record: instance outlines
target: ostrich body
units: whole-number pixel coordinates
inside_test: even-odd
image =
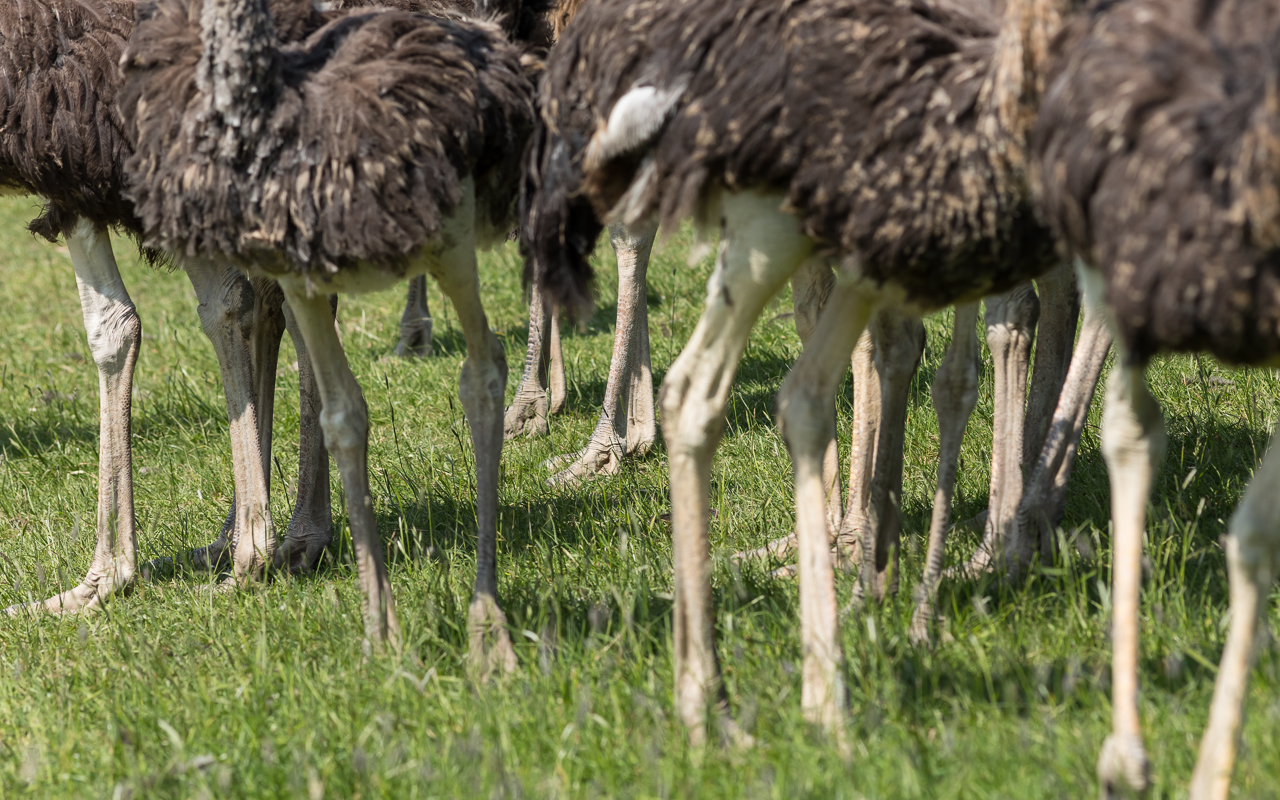
[[[139,24],[124,56],[123,102],[138,143],[129,164],[132,193],[148,242],[183,260],[227,256],[249,273],[278,280],[309,348],[322,400],[321,427],[344,484],[364,601],[365,631],[372,643],[398,643],[399,630],[370,495],[367,471],[367,408],[331,323],[329,293],[374,291],[424,272],[431,273],[454,305],[469,348],[460,378],[460,395],[476,450],[478,541],[476,591],[470,610],[472,654],[488,667],[514,668],[514,653],[496,597],[496,502],[506,364],[500,342],[488,328],[479,293],[475,243],[505,231],[514,210],[520,153],[532,120],[532,89],[522,70],[519,51],[496,26],[453,15],[431,16],[395,10],[347,12],[296,46],[280,46],[263,0],[207,0],[204,5],[168,0]]]
[[[548,62],[541,88],[544,128],[535,134],[525,232],[533,242],[541,285],[568,304],[586,303],[590,285],[589,246],[605,221],[673,223],[690,215],[704,228],[719,223],[722,235],[703,318],[664,381],[662,399],[672,492],[675,560],[675,677],[677,710],[695,738],[702,736],[706,710],[724,697],[713,643],[707,521],[711,458],[721,434],[729,386],[752,324],[771,296],[807,261],[839,259],[836,281],[810,340],[779,394],[779,419],[795,468],[804,675],[802,704],[808,716],[838,730],[844,703],[823,464],[833,432],[835,390],[860,334],[876,309],[898,307],[910,315],[1006,290],[1041,273],[1056,263],[1049,233],[1035,222],[1023,170],[1026,131],[1037,86],[1035,78],[1058,18],[1053,4],[1039,0],[1008,2],[1003,19],[963,6],[824,0],[780,5],[759,0],[732,4],[651,0],[590,4],[572,22]]]
[[[31,607],[56,612],[89,609],[129,584],[137,571],[136,525],[133,508],[130,407],[132,375],[142,335],[138,315],[117,269],[108,234],[112,227],[137,236],[141,229],[131,203],[124,196],[124,163],[132,149],[115,106],[120,52],[134,25],[136,4],[109,0],[70,3],[42,0],[0,7],[0,51],[7,91],[0,93],[0,184],[6,191],[41,196],[46,202],[42,213],[29,227],[49,240],[65,237],[76,274],[89,344],[100,375],[100,456],[96,551],[82,583]],[[269,484],[270,394],[265,425],[259,426],[253,396],[274,387],[275,355],[284,324],[279,310],[280,293],[264,281],[251,286],[229,266],[208,263],[187,270],[200,301],[201,316],[221,363],[232,431],[237,503],[223,532],[223,542],[241,543],[239,563],[247,569],[260,560],[259,543]],[[306,447],[315,421],[304,410],[299,505],[289,529],[300,544],[328,531],[328,493],[315,476],[326,468]],[[277,2],[286,36],[315,23],[311,4]],[[233,307],[248,324],[230,330],[224,326]],[[312,382],[308,369],[300,378],[305,391]]]
[[[1035,158],[1040,162],[1047,216],[1079,256],[1086,302],[1110,322],[1119,356],[1110,380],[1101,435],[1111,483],[1113,532],[1113,728],[1097,763],[1104,796],[1146,787],[1148,768],[1138,713],[1138,648],[1142,544],[1147,498],[1166,445],[1162,415],[1144,380],[1145,366],[1159,352],[1208,352],[1229,364],[1280,364],[1280,197],[1280,101],[1275,43],[1280,32],[1280,14],[1274,4],[1252,0],[1221,2],[1132,0],[1099,6],[1073,23],[1055,45],[1055,61],[1037,130]],[[1230,590],[1230,625],[1190,791],[1195,800],[1227,798],[1238,743],[1255,634],[1280,563],[1279,449],[1273,442],[1229,522],[1226,550]]]

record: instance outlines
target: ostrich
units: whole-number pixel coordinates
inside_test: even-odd
[[[140,20],[121,61],[124,77],[120,104],[137,145],[127,165],[134,201],[148,242],[182,261],[229,257],[246,272],[278,280],[312,358],[322,403],[321,426],[345,487],[361,585],[366,636],[375,644],[399,645],[399,627],[377,530],[367,474],[367,408],[334,329],[327,297],[330,293],[373,291],[429,271],[454,306],[468,346],[459,392],[476,452],[478,545],[475,592],[469,611],[472,661],[482,670],[515,668],[515,656],[497,599],[496,548],[497,485],[506,366],[501,343],[487,326],[476,268],[476,244],[504,231],[514,206],[523,143],[533,123],[532,90],[517,48],[496,25],[449,13],[436,16],[393,10],[348,11],[297,45],[280,46],[264,0],[205,0],[202,7],[180,0],[163,0]]]
[[[100,377],[99,485],[96,553],[80,584],[32,605],[9,608],[68,612],[91,608],[132,582],[137,571],[136,521],[133,508],[130,407],[132,376],[141,338],[140,318],[118,272],[108,234],[111,227],[139,236],[140,224],[124,194],[124,162],[131,148],[114,105],[121,48],[134,27],[134,2],[38,0],[0,8],[0,50],[7,90],[0,94],[0,184],[8,191],[43,197],[45,208],[29,229],[51,240],[65,237],[76,276],[89,343]],[[282,331],[278,293],[265,281],[245,282],[230,266],[207,262],[193,265],[187,271],[199,298],[202,322],[218,354],[227,395],[233,450],[236,502],[219,543],[196,556],[216,559],[229,549],[235,550],[238,571],[245,575],[260,566],[269,539],[265,523],[270,441],[270,394],[267,398],[267,422],[262,424],[253,399],[274,383],[275,354]],[[328,492],[323,455],[308,445],[316,425],[305,409],[310,370],[302,370],[304,401],[298,503],[281,556],[313,556],[315,541],[327,533]],[[277,0],[284,35],[315,25],[312,4]]]
[[[1098,5],[1067,28],[1058,42],[1034,142],[1048,218],[1080,258],[1086,300],[1113,330],[1119,358],[1109,380],[1101,437],[1111,481],[1113,533],[1113,730],[1102,748],[1097,767],[1104,796],[1146,788],[1148,769],[1138,714],[1138,648],[1142,544],[1147,498],[1166,443],[1162,415],[1144,380],[1145,365],[1160,352],[1208,352],[1228,363],[1275,365],[1280,358],[1280,264],[1275,257],[1280,243],[1280,64],[1276,59],[1280,14],[1275,4],[1256,0],[1225,2],[1132,0]],[[1196,800],[1227,798],[1240,733],[1253,645],[1269,590],[1280,568],[1280,509],[1276,505],[1280,452],[1273,442],[1229,522],[1225,549],[1230,590],[1230,625],[1189,793]]]
[[[836,281],[808,345],[779,392],[778,417],[794,463],[804,661],[802,706],[809,717],[839,732],[844,698],[822,465],[830,441],[835,389],[863,328],[877,308],[899,308],[909,315],[1007,290],[1056,264],[1051,237],[1035,220],[1023,169],[1025,142],[1050,36],[1059,24],[1052,0],[1009,0],[1000,18],[986,10],[951,4],[907,4],[861,0],[813,0],[781,5],[760,0],[735,3],[606,0],[583,8],[550,57],[540,90],[544,124],[534,135],[525,223],[541,285],[566,305],[587,303],[591,276],[585,246],[604,221],[672,223],[691,215],[703,230],[718,223],[722,235],[702,319],[663,383],[662,401],[673,505],[675,581],[675,687],[677,711],[694,739],[702,738],[708,708],[731,730],[713,642],[707,521],[710,467],[733,373],[754,320],[780,285],[811,259],[839,260]]]

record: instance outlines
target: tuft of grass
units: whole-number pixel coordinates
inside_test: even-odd
[[[1091,794],[1096,753],[1109,728],[1109,554],[1107,477],[1098,450],[1096,406],[1086,430],[1062,533],[1063,558],[1014,590],[983,581],[945,584],[939,600],[947,637],[934,648],[914,648],[906,639],[912,589],[920,573],[937,455],[937,428],[927,389],[948,342],[950,314],[930,318],[926,358],[912,388],[903,497],[903,590],[883,606],[849,610],[855,575],[839,575],[853,757],[847,761],[801,718],[796,586],[764,577],[771,564],[730,566],[726,555],[787,532],[793,525],[789,459],[772,422],[774,394],[799,349],[785,293],[760,321],[740,367],[713,478],[714,595],[721,661],[733,710],[758,743],[752,750],[690,749],[671,708],[671,554],[663,448],[608,477],[571,490],[546,488],[543,460],[581,446],[594,425],[611,349],[614,267],[606,243],[599,252],[600,302],[582,333],[565,326],[569,405],[545,439],[512,441],[504,448],[500,502],[500,592],[518,644],[520,670],[508,679],[478,685],[466,677],[465,610],[474,570],[473,462],[455,383],[465,349],[452,311],[432,286],[436,357],[412,363],[393,359],[402,290],[341,300],[341,333],[371,413],[370,465],[378,513],[408,646],[403,656],[364,654],[356,583],[340,504],[338,540],[318,573],[232,593],[214,592],[211,576],[186,574],[142,584],[95,616],[4,620],[0,630],[0,797],[630,797],[1059,798]],[[1171,445],[1153,498],[1142,619],[1142,709],[1157,799],[1185,793],[1225,633],[1226,581],[1219,537],[1280,413],[1276,375],[1262,371],[1225,374],[1209,359],[1170,358],[1151,369],[1151,385],[1165,408]],[[0,201],[0,297],[6,310],[0,346],[0,605],[45,595],[78,581],[92,553],[96,475],[96,384],[66,251],[32,239],[20,228],[34,211],[29,200]],[[137,505],[144,557],[162,556],[209,541],[219,529],[232,493],[225,409],[215,363],[184,276],[148,270],[122,240],[116,248],[145,330],[133,401]],[[659,249],[649,273],[654,368],[659,381],[697,321],[710,264],[683,266],[691,237],[682,230]],[[1239,797],[1280,796],[1280,651],[1269,641],[1259,654],[1235,786]],[[521,364],[526,320],[515,250],[507,246],[481,258],[485,303],[514,370]],[[283,529],[296,476],[297,380],[292,347],[281,353],[272,512]],[[963,450],[956,518],[964,520],[984,508],[990,474],[990,375]],[[977,545],[976,531],[954,534],[947,558],[956,563]],[[840,400],[842,449],[848,453],[849,383]]]

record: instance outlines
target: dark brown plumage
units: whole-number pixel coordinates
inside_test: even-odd
[[[1067,27],[1054,45],[1057,58],[1037,129],[1035,149],[1042,168],[1045,212],[1070,245],[1104,273],[1116,329],[1131,357],[1142,363],[1161,350],[1204,350],[1233,363],[1260,363],[1280,356],[1280,110],[1277,25],[1280,8],[1263,0],[1179,1],[1125,0],[1098,4]]]
[[[200,52],[199,3],[167,0],[150,7],[123,57],[125,80],[120,103],[138,147],[127,168],[148,244],[179,254],[220,253],[278,271],[335,271],[356,261],[371,262],[402,272],[406,259],[438,233],[442,220],[460,198],[460,180],[475,176],[480,217],[490,226],[505,229],[512,215],[519,159],[532,119],[531,90],[521,69],[520,52],[492,25],[455,16],[427,17],[397,10],[344,14],[297,45],[282,47],[250,82],[262,91],[252,96],[252,106],[219,119],[209,94],[197,90]]]
[[[874,0],[807,0],[782,4],[765,0],[731,3],[608,0],[584,6],[549,59],[541,93],[545,130],[538,133],[529,170],[525,223],[544,285],[561,301],[576,305],[586,300],[589,269],[585,261],[600,229],[600,219],[611,212],[629,221],[656,215],[667,228],[685,216],[699,217],[710,188],[783,190],[806,231],[831,253],[859,253],[866,275],[903,286],[912,301],[929,308],[1013,286],[1054,264],[1050,236],[1033,216],[1024,170],[1025,135],[1042,53],[1015,47],[1027,26],[1039,26],[1046,41],[1058,19],[1049,2],[1033,2],[1020,25],[1005,25],[985,5]],[[592,136],[601,136],[614,105],[626,92],[642,85],[676,95],[666,114],[643,138],[601,160],[586,153]]]

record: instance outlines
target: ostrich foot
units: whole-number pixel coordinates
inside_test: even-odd
[[[510,638],[505,615],[492,596],[478,595],[471,602],[468,613],[469,651],[468,656],[471,668],[482,681],[495,674],[504,675],[514,672],[517,666],[516,654]]]
[[[575,454],[558,456],[548,460],[543,464],[549,469],[561,469],[547,480],[547,484],[551,486],[561,485],[572,486],[587,478],[612,475],[619,472],[625,452],[625,444],[611,433],[602,434],[598,432],[590,439],[587,447]]]
[[[512,403],[504,412],[504,440],[524,436],[534,437],[547,435],[549,431],[550,398],[546,392],[523,394],[518,392]]]
[[[789,557],[797,547],[797,536],[794,532],[773,540],[759,548],[734,553],[730,558],[735,561],[775,559],[779,560]],[[844,571],[852,571],[860,566],[862,558],[862,544],[858,537],[852,534],[838,534],[832,537],[833,545],[831,552],[835,566]],[[790,564],[770,571],[769,578],[782,579],[795,577],[797,573],[797,565]]]
[[[25,613],[36,614],[41,613],[64,614],[95,610],[109,597],[127,592],[134,582],[134,571],[131,564],[119,563],[104,568],[92,567],[79,585],[45,600],[22,604],[16,604],[5,609],[7,616],[15,617]]]
[[[433,355],[433,348],[431,342],[432,322],[429,318],[424,321],[419,321],[413,324],[401,326],[401,337],[394,350],[394,354],[398,357],[407,358],[425,358]]]
[[[294,574],[309,574],[315,570],[323,553],[332,541],[333,535],[331,524],[295,517],[291,522],[285,537],[274,555],[273,567]]]
[[[1103,800],[1125,796],[1129,792],[1140,795],[1145,792],[1149,784],[1150,765],[1140,738],[1136,736],[1112,734],[1107,737],[1100,752],[1097,770]]]

